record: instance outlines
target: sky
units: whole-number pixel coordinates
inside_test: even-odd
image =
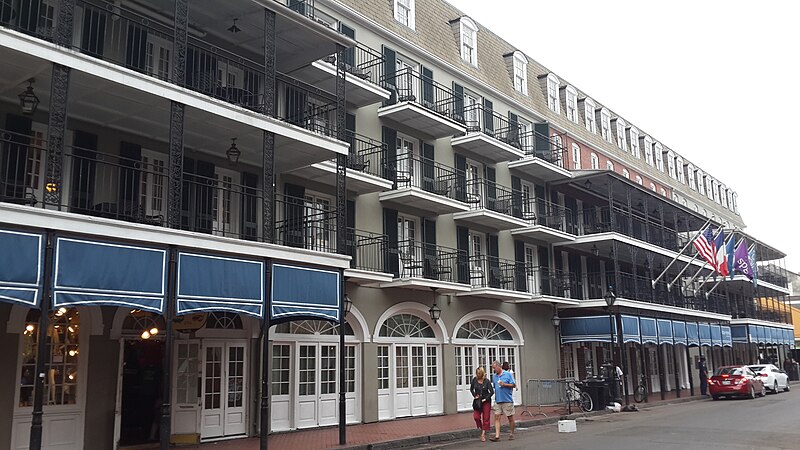
[[[758,2],[710,0],[633,1],[615,0],[562,0],[547,2],[539,0],[448,0],[451,4],[586,94],[689,160],[738,193],[739,209],[748,234],[788,254],[784,264],[792,272],[800,272],[800,203],[797,187],[800,179],[800,140],[793,134],[800,130],[800,1],[762,0]]]

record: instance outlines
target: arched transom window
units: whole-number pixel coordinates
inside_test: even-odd
[[[416,316],[409,314],[398,314],[387,319],[382,325],[379,332],[379,336],[383,337],[416,338],[435,338],[435,334],[432,328],[423,320]]]
[[[275,333],[310,335],[314,335],[339,336],[339,325],[333,322],[320,320],[302,320],[296,321],[286,322],[276,325]],[[345,322],[345,336],[353,336],[354,332],[349,324]]]
[[[476,319],[468,322],[461,326],[456,335],[456,338],[486,340],[490,341],[501,340],[506,341],[513,340],[511,333],[502,325],[494,321],[486,319]]]

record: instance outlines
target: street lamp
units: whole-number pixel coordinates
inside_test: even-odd
[[[350,295],[345,294],[343,305],[343,312],[345,316],[350,313],[353,303],[349,296]]]
[[[429,310],[429,312],[430,316],[434,323],[436,323],[439,319],[441,315],[441,310],[438,306],[436,302],[436,288],[431,288],[433,293],[433,303]]]
[[[614,347],[614,320],[612,308],[616,300],[616,297],[611,286],[609,286],[604,296],[605,301],[609,312],[610,340],[611,361],[612,365],[611,370],[611,377],[612,381],[611,386],[611,395],[614,401],[617,401],[618,397],[618,388],[617,371],[616,369],[617,365],[615,360]]]
[[[553,317],[551,318],[551,322],[554,327],[554,328],[558,328],[560,324],[561,318],[558,316],[557,309],[554,313]]]

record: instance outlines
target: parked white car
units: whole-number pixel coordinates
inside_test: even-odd
[[[763,382],[765,388],[774,394],[778,393],[781,388],[784,391],[790,391],[789,379],[788,375],[784,371],[772,364],[764,364],[762,365],[754,365],[748,366]]]

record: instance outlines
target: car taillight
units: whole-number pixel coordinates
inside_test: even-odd
[[[745,384],[747,383],[747,379],[743,377],[741,378],[736,379],[735,383],[738,384]]]
[[[758,376],[762,377],[766,377],[764,378],[768,377],[768,374],[766,373],[761,373],[759,374],[758,375]]]
[[[713,379],[709,378],[708,380],[708,384],[710,385],[714,385],[715,383],[715,381]]]

